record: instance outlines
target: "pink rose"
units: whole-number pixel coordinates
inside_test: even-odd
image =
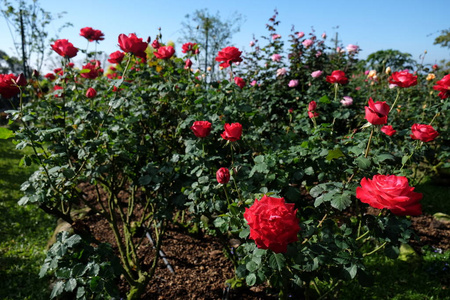
[[[273,34],[272,36],[272,40],[275,40],[281,38],[281,35],[277,34]]]
[[[293,87],[294,87],[298,86],[299,82],[298,80],[292,79],[294,80],[290,80],[290,83],[289,81],[288,86],[292,88]]]
[[[297,233],[300,231],[299,220],[296,215],[297,211],[293,203],[285,203],[284,198],[277,198],[264,195],[261,200],[256,199],[253,205],[249,208],[245,209],[244,217],[250,228],[250,234],[249,238],[254,240],[258,248],[263,249],[269,249],[277,253],[286,253],[288,244],[298,241]]]
[[[340,101],[343,106],[347,107],[353,104],[353,100],[352,98],[348,96],[344,96],[342,100]]]
[[[273,54],[271,58],[273,62],[274,61],[275,62],[279,62],[281,60],[282,56],[279,54]]]
[[[319,70],[312,72],[311,75],[313,78],[317,78],[321,76],[323,73],[323,71]]]
[[[303,33],[305,32],[298,32],[297,35],[298,38],[303,38],[305,34]]]
[[[279,69],[278,69],[276,73],[277,76],[281,76],[286,74],[287,72],[287,71],[284,67]]]
[[[349,54],[353,53],[357,53],[359,50],[359,46],[351,44],[350,43],[347,47],[347,51]]]
[[[422,214],[421,204],[419,202],[423,196],[421,193],[414,192],[414,187],[410,187],[407,178],[403,176],[389,175],[374,175],[372,179],[363,178],[361,181],[361,187],[356,187],[356,197],[364,203],[366,203],[375,208],[380,209],[389,209],[393,214],[401,216],[406,215],[418,215]]]
[[[305,48],[309,48],[312,44],[313,46],[314,41],[310,39],[307,39],[302,42],[302,43]]]

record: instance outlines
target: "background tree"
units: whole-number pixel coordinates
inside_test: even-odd
[[[35,59],[34,69],[40,71],[44,61],[45,54],[45,50],[48,50],[49,40],[47,26],[54,20],[62,18],[64,13],[58,13],[55,17],[49,12],[40,7],[38,0],[19,0],[13,1],[3,0],[3,5],[1,11],[7,23],[14,42],[17,57],[21,57],[22,71],[27,77],[30,75],[30,59]],[[59,30],[72,24],[66,22]]]
[[[8,56],[6,52],[0,50],[0,74],[12,73],[17,74],[23,72],[23,67],[21,62],[19,58]]]
[[[441,47],[448,48],[450,49],[450,29],[446,29],[441,31],[441,35],[435,38],[434,45],[440,45]]]
[[[206,70],[208,66],[211,67],[211,78],[213,78],[215,73],[215,58],[219,50],[224,47],[230,46],[232,35],[240,30],[240,26],[244,20],[241,14],[235,13],[232,18],[226,20],[222,20],[219,12],[213,15],[206,9],[196,10],[192,15],[188,13],[185,17],[186,21],[182,22],[182,38],[178,41],[183,42],[187,41],[196,43],[200,45],[199,63],[199,67],[202,67]]]
[[[388,66],[394,71],[406,69],[413,69],[416,63],[411,54],[407,53],[403,53],[397,50],[390,49],[386,50],[380,50],[369,55],[366,60],[366,64],[369,69],[375,70],[379,73],[384,72]]]

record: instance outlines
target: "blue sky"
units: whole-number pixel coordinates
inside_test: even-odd
[[[234,35],[232,44],[241,49],[249,49],[249,41],[255,36],[267,35],[266,25],[275,8],[279,11],[278,19],[281,23],[277,31],[285,39],[290,34],[292,25],[299,31],[304,31],[307,35],[313,27],[317,36],[326,31],[329,40],[337,31],[342,45],[357,44],[363,50],[358,57],[363,58],[375,51],[385,49],[393,49],[409,53],[418,61],[426,49],[425,63],[435,63],[442,59],[450,60],[450,50],[432,44],[434,40],[439,34],[440,30],[450,28],[450,22],[448,16],[448,0],[421,1],[417,0],[383,0],[371,1],[353,0],[337,1],[323,0],[319,1],[303,0],[292,1],[284,0],[277,1],[229,0],[223,1],[201,0],[194,1],[182,0],[165,1],[143,0],[120,1],[116,0],[40,0],[41,7],[55,14],[63,11],[67,12],[62,20],[55,22],[49,27],[50,35],[68,39],[77,47],[85,48],[87,44],[85,39],[79,36],[79,30],[86,26],[102,30],[106,38],[96,48],[109,53],[119,50],[116,39],[120,33],[134,33],[145,39],[150,35],[153,39],[161,26],[164,42],[170,40],[176,42],[181,35],[182,23],[185,19],[185,15],[199,9],[207,8],[214,15],[218,10],[224,20],[230,17],[237,12],[246,17],[240,31]],[[1,49],[13,55],[12,39],[5,20],[0,18],[0,29]],[[70,22],[74,27],[64,28],[59,34],[57,30],[63,22]]]

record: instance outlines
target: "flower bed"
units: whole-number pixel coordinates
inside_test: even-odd
[[[358,46],[349,45],[346,50],[326,47],[326,34],[320,38],[292,30],[288,55],[284,55],[284,42],[276,31],[276,14],[271,20],[264,46],[257,40],[252,41],[252,52],[244,53],[235,47],[224,47],[216,57],[221,69],[216,75],[207,70],[190,70],[199,61],[200,45],[186,43],[179,58],[173,46],[164,44],[160,37],[151,43],[131,34],[117,37],[121,51],[110,54],[109,62],[114,64],[105,72],[93,53],[86,53],[86,63],[79,69],[69,60],[83,52],[64,39],[55,41],[51,47],[61,58],[62,66],[44,80],[35,73],[33,79],[10,74],[0,77],[0,93],[6,98],[18,95],[21,104],[9,113],[13,122],[20,122],[22,126],[16,133],[2,129],[2,137],[15,135],[18,148],[32,147],[34,154],[23,157],[23,165],[37,164],[41,167],[21,186],[25,194],[20,204],[35,204],[45,211],[74,225],[75,235],[61,234],[47,256],[40,275],[53,274],[56,279],[51,298],[72,293],[77,298],[118,296],[117,278],[121,277],[128,283],[127,299],[139,299],[157,279],[159,255],[168,232],[177,224],[215,237],[235,270],[235,276],[226,280],[232,289],[263,284],[283,298],[300,294],[310,297],[330,293],[341,284],[357,278],[363,286],[371,283],[363,259],[381,251],[388,257],[397,258],[401,244],[408,243],[412,234],[410,216],[422,215],[422,195],[413,189],[424,177],[440,167],[448,167],[448,90],[450,74],[438,73],[435,79],[427,79],[422,65],[417,71],[391,70],[364,72],[358,64]],[[70,212],[79,206],[90,208],[92,213],[110,228],[116,247],[115,252]],[[85,28],[80,33],[90,41],[100,42],[104,37],[97,29]],[[155,239],[151,248],[145,239],[145,230]],[[368,205],[379,210],[376,215],[366,213]]]

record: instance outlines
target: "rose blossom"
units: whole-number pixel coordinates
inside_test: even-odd
[[[124,53],[123,52],[118,50],[110,54],[108,61],[108,62],[113,63],[115,63],[120,64],[122,61],[124,57]]]
[[[417,77],[410,73],[406,70],[398,72],[395,72],[390,76],[389,81],[390,84],[395,84],[395,85],[400,87],[405,88],[417,85]]]
[[[442,80],[437,81],[435,86],[433,86],[433,89],[438,91],[441,92],[437,95],[442,99],[445,99],[449,97],[450,97],[450,74],[446,75],[441,79]]]
[[[94,79],[98,77],[99,75],[100,70],[103,71],[100,67],[100,61],[96,60],[91,60],[90,62],[83,66],[82,67],[81,77],[89,79]]]
[[[254,41],[250,41],[249,43],[250,47],[252,47],[256,44],[255,43]]]
[[[240,57],[243,51],[239,51],[239,49],[235,47],[226,47],[219,51],[217,56],[216,56],[215,60],[219,62],[223,62],[218,66],[225,68],[229,67],[231,63],[242,62],[242,58]]]
[[[218,182],[218,183],[222,184],[226,184],[229,182],[230,178],[230,173],[228,168],[222,167],[216,173],[216,178]]]
[[[411,130],[412,130],[412,134],[410,136],[411,138],[416,140],[420,140],[423,142],[429,142],[434,140],[439,134],[431,125],[421,124],[419,124],[415,123],[417,124],[413,124]]]
[[[359,46],[351,44],[350,43],[347,47],[347,51],[349,54],[353,53],[357,53],[359,50]]]
[[[429,73],[426,78],[427,81],[430,81],[435,79],[436,78],[435,74],[431,73]]]
[[[187,70],[191,68],[192,64],[193,64],[191,60],[188,58],[185,62],[185,64],[184,69],[188,69]]]
[[[222,138],[226,140],[228,140],[232,142],[239,140],[242,134],[242,125],[239,123],[231,123],[233,124],[226,123],[224,126],[224,131],[221,135]]]
[[[80,30],[80,36],[82,36],[86,38],[89,42],[96,41],[104,40],[104,34],[99,30],[94,29],[90,27],[85,27]]]
[[[317,107],[317,103],[315,101],[311,101],[308,105],[308,111],[315,111]]]
[[[297,35],[298,38],[300,38],[304,37],[305,33],[304,35],[304,32],[298,32]]]
[[[94,98],[97,94],[96,90],[93,88],[88,88],[87,92],[86,93],[86,97],[89,98]]]
[[[78,49],[74,47],[72,43],[71,43],[66,39],[59,39],[54,42],[51,46],[54,51],[61,56],[67,58],[71,58],[77,55]]]
[[[212,124],[208,121],[195,121],[191,127],[190,128],[193,132],[196,137],[202,138],[206,137],[210,134],[212,127],[211,129]]]
[[[242,89],[246,85],[244,80],[240,77],[234,77],[234,81],[236,84],[237,85]]]
[[[346,77],[344,72],[340,70],[334,70],[330,76],[326,76],[326,81],[330,83],[348,84],[348,78]]]
[[[340,101],[343,106],[346,107],[351,106],[353,104],[353,100],[352,97],[346,96],[345,95],[341,101]]]
[[[281,38],[281,35],[277,34],[273,34],[272,36],[272,40],[275,40]]]
[[[197,43],[193,43],[189,42],[182,45],[182,53],[185,53],[198,54],[199,52],[197,45]]]
[[[397,131],[393,129],[392,125],[386,125],[380,128],[381,132],[382,132],[389,136],[393,136],[396,132]]]
[[[279,54],[273,54],[271,58],[273,62],[274,61],[275,62],[279,62],[281,60],[282,56]]]
[[[389,105],[384,101],[378,101],[374,103],[371,97],[368,102],[369,106],[365,106],[365,119],[369,122],[374,125],[382,125],[387,123],[387,117],[389,113],[390,109]]]
[[[276,75],[279,76],[285,75],[287,72],[287,71],[284,67],[282,68],[281,68],[276,71]]]
[[[317,78],[321,76],[323,73],[323,71],[319,70],[312,72],[311,75],[313,78]]]
[[[289,81],[288,86],[292,88],[293,87],[294,87],[298,86],[299,82],[298,80],[292,79],[294,80],[290,80],[290,83]]]
[[[20,93],[20,90],[18,86],[25,86],[27,83],[23,73],[16,77],[14,74],[0,74],[0,94],[3,98],[8,99]]]
[[[284,198],[277,198],[264,195],[260,200],[256,199],[253,205],[249,208],[245,208],[244,217],[250,228],[250,234],[249,238],[254,240],[258,248],[263,249],[269,249],[276,253],[286,253],[288,244],[298,241],[297,233],[300,231],[299,220],[296,215],[297,211],[294,203],[285,203]]]
[[[56,76],[52,73],[46,73],[48,74],[44,75],[44,77],[51,81],[55,80],[56,78]]]
[[[307,39],[302,42],[302,43],[305,48],[309,48],[314,42],[314,41],[310,39]]]
[[[421,204],[419,202],[423,196],[421,193],[414,192],[414,187],[410,187],[407,178],[403,176],[389,175],[374,175],[372,179],[373,180],[364,178],[361,181],[361,187],[356,187],[356,197],[364,203],[366,203],[375,208],[380,209],[389,209],[394,214],[399,216],[410,215],[420,215],[422,212]]]
[[[118,38],[119,47],[125,52],[134,54],[137,57],[141,58],[146,59],[146,54],[145,50],[147,49],[149,43],[143,42],[142,38],[138,38],[134,33],[132,33],[127,36],[124,34],[120,34]]]
[[[174,55],[175,51],[174,47],[170,46],[162,46],[164,47],[160,47],[154,54],[158,59],[168,59],[172,57]]]
[[[254,79],[250,84],[251,86],[255,86],[257,83],[256,79],[255,81]]]

